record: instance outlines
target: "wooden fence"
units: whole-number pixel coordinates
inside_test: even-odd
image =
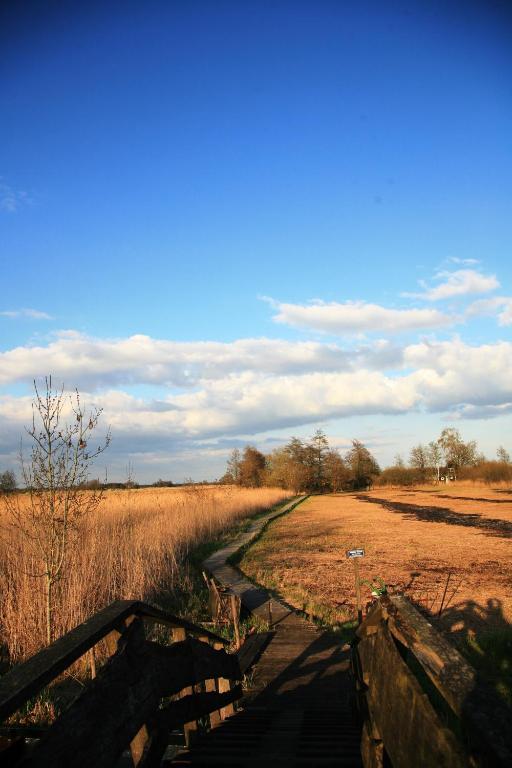
[[[424,768],[458,768],[462,766],[512,766],[512,748],[510,717],[494,692],[478,679],[477,673],[461,656],[403,596],[381,598],[358,629],[352,653],[352,666],[356,679],[358,709],[363,720],[362,753],[365,768],[375,768],[388,765],[398,768],[417,766]]]
[[[228,654],[224,649],[227,641],[202,628],[139,601],[117,601],[0,678],[0,722],[4,722],[86,653],[93,654],[98,642],[105,641],[110,656],[81,694],[31,748],[23,737],[5,740],[1,754],[3,766],[16,765],[46,767],[100,768],[114,765],[124,750],[130,748],[133,764],[141,768],[159,765],[169,741],[170,732],[182,727],[189,742],[200,718],[208,718],[212,727],[233,711],[233,702],[242,695],[241,686],[235,683],[241,679],[243,671],[237,655]],[[172,643],[164,644],[148,640],[145,631],[151,625],[162,625],[171,628]],[[248,651],[246,647],[242,667],[247,666]]]

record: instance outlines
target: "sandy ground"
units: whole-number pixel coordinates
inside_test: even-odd
[[[342,619],[354,614],[355,607],[354,571],[352,562],[346,559],[345,550],[357,547],[365,548],[365,557],[360,560],[361,578],[369,580],[380,576],[392,591],[403,592],[437,618],[449,576],[440,622],[445,630],[464,633],[481,630],[485,625],[499,627],[512,621],[512,489],[453,483],[447,487],[430,486],[412,490],[379,488],[369,492],[312,497],[287,516],[273,523],[263,538],[246,555],[241,566],[251,575],[273,586],[298,607],[314,610],[320,605],[331,610],[331,619]],[[370,599],[370,588],[363,586],[363,604]]]

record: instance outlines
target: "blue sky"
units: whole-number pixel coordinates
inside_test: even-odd
[[[494,3],[308,2],[156,2],[136,3],[4,3],[0,12],[0,241],[3,283],[0,311],[0,467],[13,465],[30,398],[30,380],[48,373],[102,406],[115,434],[107,461],[110,475],[121,479],[130,460],[139,479],[219,476],[230,446],[250,441],[267,450],[291,434],[307,435],[321,425],[342,450],[353,436],[367,441],[383,465],[453,423],[491,456],[498,444],[508,445],[512,411],[511,278],[512,208],[512,20],[505,4]]]

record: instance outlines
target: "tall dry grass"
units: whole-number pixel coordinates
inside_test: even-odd
[[[187,564],[187,555],[200,545],[216,539],[230,527],[247,517],[284,500],[290,493],[276,488],[244,489],[235,487],[191,486],[180,489],[169,488],[107,491],[98,510],[81,523],[76,543],[71,553],[65,576],[58,584],[54,637],[60,636],[115,599],[164,600],[172,605],[173,595],[193,587]],[[45,615],[44,580],[31,575],[40,568],[27,542],[12,524],[5,511],[0,512],[0,642],[8,651],[9,661],[14,664],[39,650],[45,644]],[[25,497],[20,493],[20,504],[25,503]]]

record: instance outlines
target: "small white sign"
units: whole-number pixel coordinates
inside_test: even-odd
[[[349,558],[353,558],[364,557],[365,554],[364,549],[360,548],[362,549],[354,549],[346,551],[346,557]]]

